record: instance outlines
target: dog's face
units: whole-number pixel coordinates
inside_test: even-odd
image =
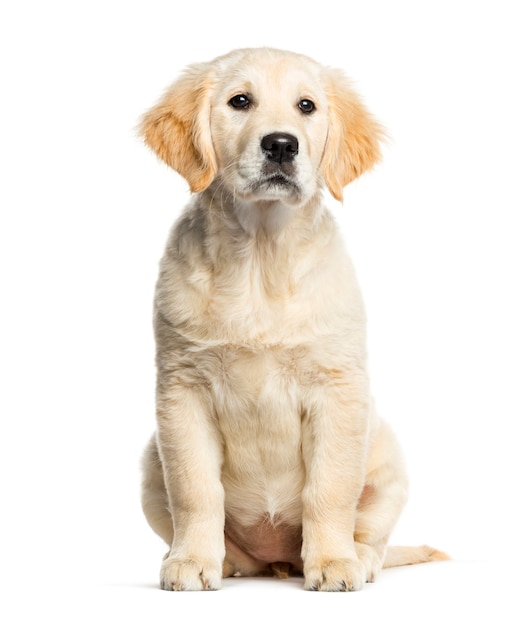
[[[188,180],[192,192],[204,191],[215,179],[239,199],[250,202],[278,200],[292,206],[306,203],[325,182],[334,197],[341,200],[344,186],[373,165],[379,157],[379,141],[381,130],[361,104],[342,73],[322,66],[305,56],[273,49],[261,48],[234,51],[209,63],[194,65],[171,87],[160,102],[144,116],[141,131],[148,145],[165,161]]]
[[[286,204],[302,204],[319,189],[318,173],[327,141],[329,125],[328,100],[320,75],[319,67],[306,58],[299,64],[296,57],[258,53],[249,64],[242,58],[223,70],[222,76],[213,91],[211,102],[211,134],[222,182],[244,200],[279,200]]]

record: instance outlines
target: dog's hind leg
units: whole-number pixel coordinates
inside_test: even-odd
[[[358,506],[355,530],[355,543],[357,554],[366,568],[368,582],[373,582],[380,569],[389,567],[449,559],[446,554],[429,546],[409,547],[387,547],[387,542],[405,503],[407,491],[407,478],[401,453],[397,440],[389,427],[384,422],[380,422],[380,426],[372,445],[365,484]]]
[[[367,470],[366,483],[359,500],[354,534],[356,551],[366,570],[367,581],[372,583],[383,565],[389,537],[404,506],[407,496],[407,477],[403,460],[398,443],[393,433],[386,423],[381,421],[372,443]]]

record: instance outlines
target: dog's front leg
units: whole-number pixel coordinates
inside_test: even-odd
[[[213,418],[212,406],[207,390],[199,386],[190,386],[174,383],[162,385],[158,395],[158,430],[159,448],[170,510],[174,527],[174,539],[170,550],[163,562],[161,570],[161,588],[169,590],[198,590],[219,589],[221,585],[222,565],[225,553],[224,532],[224,492],[221,482],[221,472],[222,456],[220,440]]]
[[[302,445],[306,474],[303,496],[303,534],[302,557],[304,566],[305,588],[309,590],[336,591],[358,590],[364,585],[366,576],[365,568],[358,558],[354,542],[354,533],[357,504],[364,484],[369,412],[367,385],[359,374],[354,379],[337,381],[328,386],[316,386],[310,389],[303,425]]]

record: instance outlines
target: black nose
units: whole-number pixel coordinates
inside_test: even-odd
[[[261,141],[261,148],[266,154],[268,159],[279,163],[292,161],[298,152],[298,141],[296,137],[286,133],[272,133],[263,137]]]

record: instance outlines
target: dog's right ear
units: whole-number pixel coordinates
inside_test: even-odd
[[[192,192],[199,192],[208,187],[214,178],[217,170],[217,164],[211,136],[209,120],[210,114],[210,102],[212,81],[210,64],[191,65],[184,75],[172,85],[158,103],[144,115],[139,128],[139,134],[143,136],[147,145],[163,160],[187,180]]]

